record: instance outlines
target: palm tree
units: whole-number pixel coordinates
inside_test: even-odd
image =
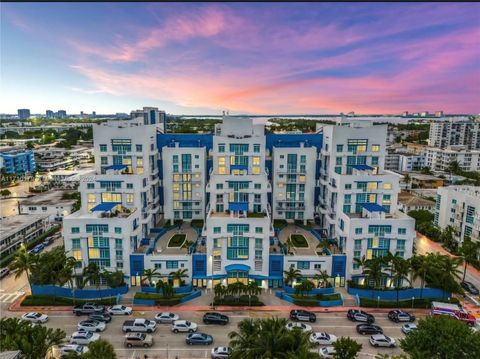
[[[144,286],[146,281],[148,281],[149,286],[153,286],[153,278],[156,277],[160,277],[160,275],[157,270],[157,268],[152,269],[148,269],[144,270],[142,276],[141,285]]]
[[[317,281],[323,283],[325,288],[327,288],[331,285],[329,281],[330,277],[330,276],[326,270],[317,269],[318,273],[315,274],[314,277]]]
[[[295,286],[295,293],[303,297],[305,293],[307,293],[314,289],[315,287],[314,283],[309,280],[305,280],[301,283]]]
[[[411,285],[409,278],[410,270],[411,270],[410,261],[403,258],[399,256],[393,256],[391,263],[391,272],[392,276],[391,278],[392,284],[396,283],[395,284],[397,296],[397,305],[399,301],[399,291],[402,284],[404,280],[408,281]]]
[[[478,261],[479,252],[480,250],[480,246],[477,242],[473,242],[469,236],[466,236],[464,239],[460,248],[460,253],[464,263],[464,269],[462,279],[463,282],[466,276],[467,266],[468,264],[472,264],[472,265]]]
[[[24,273],[26,274],[27,278],[30,288],[31,288],[31,276],[33,269],[34,271],[35,266],[38,261],[38,255],[33,254],[27,251],[26,245],[22,244],[21,245],[15,256],[13,261],[10,266],[10,270],[15,271],[15,279],[18,279]]]
[[[290,269],[284,271],[284,280],[286,285],[290,285],[297,279],[301,277],[301,272],[300,270],[293,267],[288,268]]]
[[[376,258],[370,259],[366,261],[362,273],[364,275],[367,282],[373,281],[374,285],[374,289],[378,289],[382,280],[388,276],[383,270],[384,266],[385,266],[384,261],[381,256]]]
[[[165,282],[164,282],[161,280],[159,280],[155,285],[156,291],[158,293],[160,293],[161,290],[163,294],[163,291],[162,291],[164,288]]]
[[[90,282],[91,286],[93,283],[99,290],[100,286],[100,282],[102,277],[101,271],[96,262],[89,262],[87,266],[84,268],[83,273],[84,279],[86,282]]]
[[[163,287],[163,297],[167,299],[173,297],[175,293],[174,289],[170,283],[166,282],[164,282]]]
[[[403,182],[406,183],[406,190],[409,190],[409,185],[411,181],[411,178],[409,174],[407,174],[409,173],[405,174],[403,178]]]
[[[412,280],[419,278],[421,279],[421,283],[420,298],[423,298],[423,291],[425,284],[427,273],[431,270],[432,266],[432,258],[430,253],[425,256],[423,255],[417,255],[411,258],[412,276]]]
[[[90,343],[88,346],[89,351],[81,356],[82,359],[96,359],[100,358],[117,359],[115,350],[113,346],[110,342],[106,340],[101,339]]]
[[[217,283],[214,287],[214,295],[220,299],[221,299],[225,296],[226,292],[226,290],[225,286],[220,283]]]
[[[368,260],[369,259],[366,259],[365,255],[360,258],[353,258],[353,262],[358,265],[358,267],[363,269],[365,267]]]
[[[258,321],[248,318],[250,319],[245,319],[239,322],[238,327],[238,331],[233,331],[228,334],[230,341],[230,346],[234,349],[230,358],[234,359],[253,358],[252,349],[254,345],[259,324]]]
[[[451,257],[443,255],[437,253],[433,256],[436,256],[436,261],[439,265],[439,277],[444,296],[447,291],[447,289],[453,282],[457,288],[459,286],[454,279],[460,279],[462,272],[458,267],[462,261],[460,258]]]
[[[188,271],[188,269],[179,269],[176,271],[168,273],[170,274],[168,275],[172,278],[173,282],[178,281],[180,287],[182,285],[183,279],[184,278],[188,278],[188,275],[186,274]]]
[[[455,174],[461,174],[462,170],[460,165],[458,161],[451,161],[448,165],[448,170],[450,174],[450,175]]]
[[[258,295],[261,293],[261,289],[257,284],[255,281],[250,281],[247,285],[245,289],[246,294],[251,295]]]

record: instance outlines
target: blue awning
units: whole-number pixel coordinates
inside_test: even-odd
[[[127,166],[122,164],[115,164],[117,165],[112,165],[103,167],[104,170],[122,170],[127,168]]]
[[[371,212],[387,212],[387,211],[384,207],[379,205],[375,203],[365,203],[361,205],[364,208],[368,211]]]
[[[248,165],[230,165],[230,170],[248,170]]]
[[[194,275],[193,274],[192,279],[212,279],[216,280],[218,279],[222,279],[226,278],[226,274],[216,274],[214,275],[209,275],[211,276],[203,275]]]
[[[228,209],[231,211],[248,211],[248,202],[229,202],[229,204]]]
[[[250,280],[251,279],[258,280],[268,280],[269,278],[268,276],[258,275],[249,275]]]
[[[103,212],[112,210],[113,208],[119,204],[119,203],[110,202],[108,203],[101,203],[92,208],[91,211],[94,212],[100,211]]]
[[[352,165],[352,168],[363,171],[364,170],[373,170],[373,167],[366,165]]]
[[[228,265],[225,267],[225,271],[227,272],[232,271],[244,271],[249,272],[250,270],[250,266],[244,264],[240,264],[236,263],[234,264]]]

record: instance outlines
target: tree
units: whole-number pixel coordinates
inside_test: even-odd
[[[295,286],[295,293],[303,297],[305,294],[306,293],[310,292],[311,290],[315,288],[315,286],[313,282],[309,280],[303,280],[301,283]]]
[[[374,289],[378,289],[380,286],[383,279],[387,277],[387,274],[383,271],[385,265],[384,260],[380,257],[369,259],[365,262],[362,273],[365,277],[367,283],[373,281],[374,285],[373,286]]]
[[[429,272],[432,266],[431,256],[427,255],[427,256],[419,255],[412,257],[411,261],[412,267],[412,280],[419,278],[421,279],[421,283],[420,298],[423,298],[423,290],[425,286],[426,278],[427,273]]]
[[[113,345],[109,342],[105,340],[101,339],[90,343],[88,346],[89,351],[81,356],[82,359],[96,359],[100,358],[105,359],[116,359],[117,357]]]
[[[315,278],[318,282],[323,284],[325,288],[331,287],[331,283],[329,282],[330,276],[326,270],[324,270],[318,269],[316,274],[314,276],[314,280]]]
[[[399,291],[402,285],[404,280],[405,280],[411,284],[409,279],[409,275],[411,270],[410,261],[403,258],[399,256],[394,256],[391,260],[391,273],[392,277],[391,278],[392,284],[394,284],[396,288],[397,298],[397,305],[399,301]]]
[[[480,245],[476,242],[472,241],[470,237],[466,236],[463,241],[460,247],[459,251],[463,260],[464,265],[464,269],[462,279],[463,282],[466,276],[467,266],[469,264],[473,265],[478,263],[479,252],[480,250]]]
[[[214,295],[220,299],[224,297],[226,293],[226,287],[220,283],[217,283],[214,287]]]
[[[104,270],[102,273],[102,277],[105,278],[107,286],[111,288],[117,288],[125,285],[124,277],[124,273],[122,271],[116,270],[117,271],[112,271]]]
[[[62,330],[49,328],[42,325],[32,325],[31,323],[15,318],[2,318],[0,321],[0,352],[10,350],[20,350],[25,357],[31,359],[44,359],[49,348],[54,345],[60,345],[64,340],[67,334]]]
[[[474,332],[465,324],[449,316],[444,316],[428,316],[418,322],[417,329],[400,341],[400,347],[413,358],[445,359],[449,358],[462,359],[478,358],[480,351],[480,332]]]
[[[333,345],[335,349],[335,353],[333,357],[336,359],[354,359],[357,357],[357,353],[362,349],[362,345],[358,343],[354,340],[349,337],[340,337]]]
[[[147,269],[143,271],[143,273],[141,283],[143,285],[145,285],[145,282],[148,281],[149,286],[153,286],[153,278],[156,277],[160,277],[160,275],[155,267],[152,271],[152,269]]]
[[[246,294],[251,295],[257,295],[261,294],[261,289],[257,284],[255,281],[250,281],[247,285],[245,289]]]
[[[90,282],[91,285],[96,285],[97,289],[101,288],[100,287],[100,283],[102,276],[101,271],[97,264],[94,262],[89,262],[87,266],[84,268],[83,272],[84,280]]]
[[[17,279],[24,273],[26,274],[27,278],[30,288],[31,288],[31,274],[34,269],[38,259],[37,255],[28,252],[26,246],[22,243],[15,256],[13,261],[10,266],[10,269],[15,272],[15,279]]]
[[[176,271],[170,272],[169,275],[174,282],[177,281],[178,281],[180,287],[183,283],[184,285],[184,278],[188,278],[188,273],[187,275],[188,269],[179,269]]]
[[[409,174],[407,174],[409,173],[405,174],[403,178],[403,182],[406,183],[406,187],[407,191],[409,189],[409,185],[411,181],[411,178]]]
[[[3,189],[2,191],[1,189],[0,195],[4,197],[9,196],[11,195],[11,191],[7,189]]]
[[[301,272],[300,270],[293,267],[288,268],[290,269],[284,271],[284,277],[285,283],[286,285],[290,285],[297,279],[301,277]]]
[[[448,170],[451,175],[454,174],[462,175],[462,170],[460,165],[458,161],[451,161],[448,165]]]
[[[424,174],[428,175],[432,175],[433,173],[430,168],[431,167],[424,167],[421,169],[421,173]]]
[[[446,247],[450,249],[451,250],[455,247],[455,243],[454,239],[455,229],[451,226],[447,226],[441,233],[439,239],[444,245]]]

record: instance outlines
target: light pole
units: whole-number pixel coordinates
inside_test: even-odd
[[[412,310],[414,306],[414,302],[415,298],[416,297],[412,296]]]

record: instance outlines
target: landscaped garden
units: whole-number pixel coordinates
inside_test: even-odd
[[[186,234],[174,234],[170,239],[168,243],[168,247],[171,248],[182,247],[186,239]]]
[[[290,237],[291,242],[293,246],[293,247],[300,248],[308,248],[308,243],[304,235],[300,234],[291,234]]]
[[[225,287],[221,284],[217,284],[214,288],[215,297],[212,305],[244,306],[262,306],[265,304],[259,300],[258,296],[261,292],[261,289],[253,280],[246,285],[240,282],[232,283]]]

